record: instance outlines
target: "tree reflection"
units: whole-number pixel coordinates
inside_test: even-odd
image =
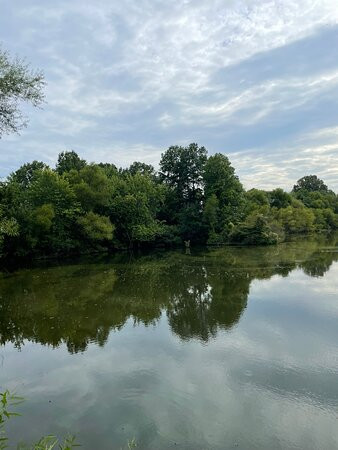
[[[268,248],[224,248],[186,254],[182,252],[167,252],[132,258],[125,262],[121,256],[97,263],[77,264],[40,269],[24,270],[0,278],[0,344],[11,342],[19,349],[26,340],[56,347],[64,342],[70,353],[84,352],[92,341],[103,347],[111,332],[120,330],[128,320],[148,326],[156,323],[165,312],[171,330],[182,339],[199,339],[205,342],[214,337],[220,329],[228,330],[238,322],[246,307],[251,282],[256,279],[267,279],[276,274],[286,276],[296,268],[301,268],[308,276],[322,276],[338,258],[336,239],[328,243],[309,240],[305,242],[296,242]]]

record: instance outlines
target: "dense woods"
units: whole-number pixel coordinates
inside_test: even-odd
[[[183,245],[183,243],[216,245],[229,243],[249,245],[254,244],[260,245],[277,243],[290,234],[329,231],[338,228],[338,197],[315,175],[306,176],[299,180],[290,193],[278,188],[268,192],[257,189],[245,191],[227,157],[219,153],[208,156],[206,148],[191,143],[188,147],[172,146],[162,154],[158,172],[150,165],[136,161],[128,168],[120,168],[108,163],[89,163],[79,157],[74,151],[61,152],[55,168],[50,168],[44,162],[35,161],[25,164],[0,184],[0,250],[2,258],[11,257],[44,256],[81,253],[149,245],[156,246]]]

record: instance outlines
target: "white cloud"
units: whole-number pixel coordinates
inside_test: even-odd
[[[47,7],[42,0],[28,0],[23,6],[19,0],[14,0],[5,7],[11,12],[18,33],[8,43],[30,60],[35,61],[45,70],[48,83],[46,111],[32,113],[31,127],[18,138],[7,137],[0,142],[0,161],[5,171],[23,162],[22,158],[56,159],[57,153],[64,148],[77,148],[90,160],[97,160],[101,156],[123,165],[142,157],[156,165],[163,145],[182,142],[195,136],[213,151],[216,147],[208,142],[210,136],[227,136],[233,132],[232,140],[240,139],[249,127],[257,126],[264,130],[267,120],[278,121],[281,114],[297,111],[300,117],[309,105],[321,99],[334,97],[338,83],[338,66],[317,68],[317,61],[309,62],[309,74],[294,74],[291,64],[287,74],[265,75],[263,70],[258,78],[246,79],[236,67],[256,55],[269,52],[308,37],[338,23],[338,9],[335,0],[283,0],[201,1],[148,0],[116,2],[102,0],[89,4],[79,0],[55,2]],[[334,182],[337,164],[335,135],[321,124],[322,129],[302,143],[293,141],[293,135],[283,137],[285,145],[271,155],[267,144],[259,148],[255,142],[246,150],[232,156],[246,185],[256,184],[263,188],[279,182],[286,187],[302,172],[315,171]],[[232,70],[231,83],[215,80],[215,75]],[[0,37],[6,45],[6,22],[0,17]],[[301,123],[297,135],[304,134]],[[324,53],[330,50],[329,46],[322,49]],[[280,136],[276,136],[276,142],[281,142]],[[88,133],[94,137],[88,140]]]
[[[296,181],[304,175],[314,174],[324,179],[331,189],[338,190],[338,137],[335,143],[329,144],[313,142],[310,134],[306,136],[301,136],[290,146],[280,146],[277,148],[252,148],[244,153],[238,152],[231,154],[230,158],[239,175],[241,180],[246,188],[258,187],[269,190],[278,186],[287,190],[291,190]],[[317,131],[315,136],[320,135],[321,131]]]

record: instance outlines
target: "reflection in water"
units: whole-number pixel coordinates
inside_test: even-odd
[[[125,448],[127,440],[136,437],[139,449],[224,450],[269,450],[273,449],[330,450],[338,447],[337,415],[338,407],[337,375],[338,310],[337,297],[338,286],[337,237],[299,240],[271,248],[225,248],[169,252],[160,252],[147,255],[120,255],[78,261],[58,266],[51,264],[1,276],[0,286],[0,388],[15,390],[28,400],[20,407],[23,417],[9,423],[8,434],[13,443],[23,438],[29,443],[50,432],[63,436],[70,432],[77,436],[84,450]]]
[[[322,277],[333,262],[338,260],[338,253],[333,249],[337,244],[336,238],[332,237],[331,241],[326,241],[326,247],[322,249],[323,243],[315,239],[267,248],[225,248],[191,252],[164,252],[146,256],[135,257],[126,261],[127,256],[118,256],[103,262],[57,266],[44,269],[23,270],[2,277],[0,284],[0,343],[13,342],[19,349],[26,340],[56,347],[65,342],[70,353],[84,352],[91,341],[101,346],[105,344],[111,331],[121,329],[129,318],[133,318],[135,324],[142,323],[146,326],[157,322],[163,313],[167,314],[170,329],[183,340],[195,338],[206,342],[217,335],[217,331],[230,329],[238,322],[246,306],[251,282],[256,279],[268,279],[275,275],[286,276],[292,271],[300,267],[308,276]]]

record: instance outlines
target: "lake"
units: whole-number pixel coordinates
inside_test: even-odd
[[[148,254],[122,254],[46,263],[4,274],[0,277],[0,388],[14,390],[26,399],[19,409],[22,417],[11,419],[7,431],[13,441],[32,442],[44,434],[75,434],[83,449],[127,449],[127,441],[135,437],[139,449],[305,449],[337,449],[338,442],[338,235],[327,237],[310,237],[270,247],[234,247],[153,252]]]

